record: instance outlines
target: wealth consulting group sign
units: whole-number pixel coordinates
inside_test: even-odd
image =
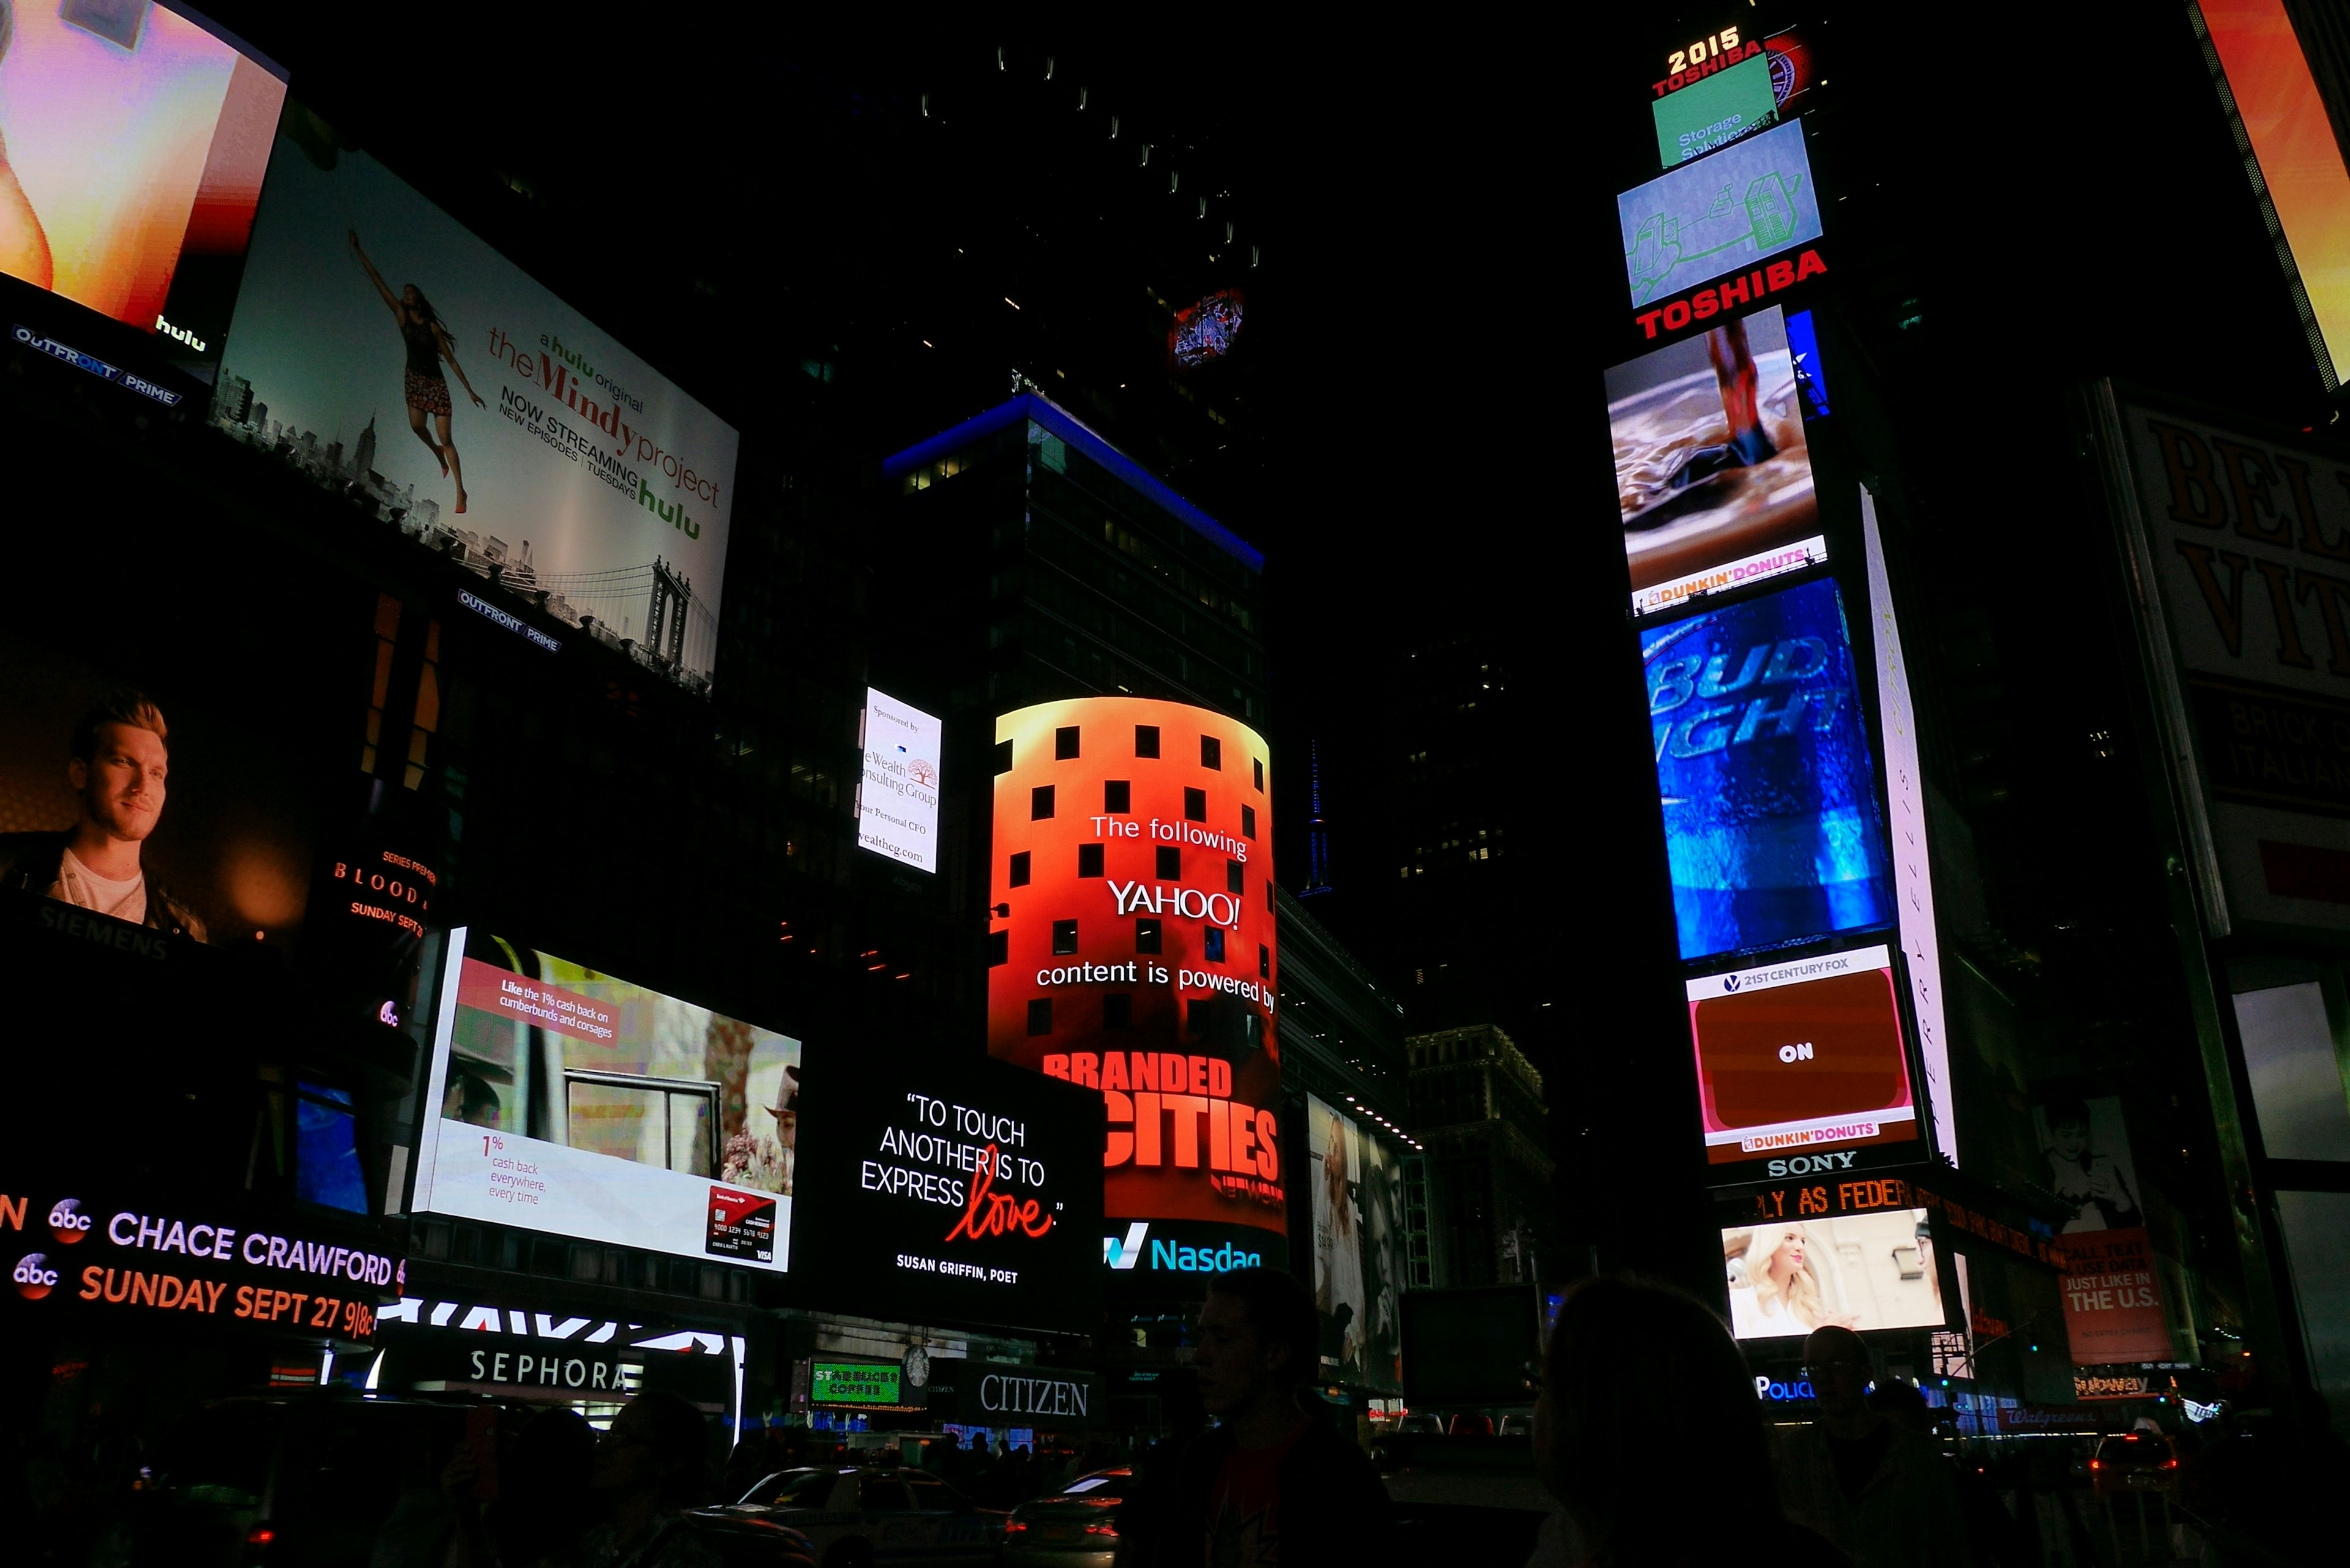
[[[2350,930],[2350,459],[2124,400],[2109,386],[2097,392],[2095,418],[2109,456],[2108,484],[2123,520],[2124,545],[2172,760],[2196,806],[2189,823],[2215,937],[2247,922]]]

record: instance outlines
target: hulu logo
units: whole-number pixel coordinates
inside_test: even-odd
[[[178,341],[199,353],[206,351],[208,345],[192,332],[174,326],[159,313],[155,324],[158,331]]]
[[[643,505],[684,533],[687,537],[698,539],[701,530],[698,523],[688,515],[681,499],[672,504],[664,504],[656,498],[648,484],[639,483],[639,498]]]

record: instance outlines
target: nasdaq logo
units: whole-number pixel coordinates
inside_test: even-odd
[[[1114,1236],[1105,1237],[1103,1242],[1104,1263],[1111,1268],[1123,1271],[1133,1271],[1141,1261],[1148,1228],[1146,1221],[1137,1221],[1130,1225],[1123,1240]]]

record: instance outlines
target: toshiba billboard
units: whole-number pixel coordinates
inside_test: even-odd
[[[1221,714],[1177,703],[1120,697],[1076,700],[1025,708],[998,719],[991,888],[990,1054],[1102,1093],[1107,1109],[1105,1261],[1115,1270],[1162,1274],[1218,1272],[1224,1258],[1284,1262],[1284,1158],[1279,1139],[1279,1054],[1274,1020],[1275,961],[1266,745],[1253,730]]]

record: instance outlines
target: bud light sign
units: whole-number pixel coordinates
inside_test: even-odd
[[[1837,586],[1824,579],[1676,621],[1645,634],[1643,656],[1681,956],[1685,960],[1770,949],[1892,923],[1894,905],[1883,815]]]

